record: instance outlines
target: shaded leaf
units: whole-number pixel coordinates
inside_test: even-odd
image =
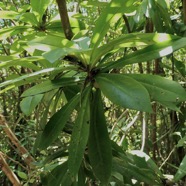
[[[88,139],[89,135],[90,117],[90,100],[89,102],[90,96],[90,88],[88,87],[85,91],[82,98],[82,102],[79,109],[78,115],[73,128],[70,145],[69,148],[69,160],[68,158],[69,164],[69,170],[71,174],[72,177],[74,178],[78,172],[82,161],[83,156]]]
[[[186,174],[186,154],[182,161],[178,169],[178,170],[175,175],[173,180],[176,182],[183,178]]]
[[[37,95],[24,98],[21,102],[20,105],[20,107],[22,111],[25,115],[29,116],[35,108],[39,103],[43,97],[43,95],[41,94]]]
[[[63,128],[68,120],[72,112],[80,100],[80,95],[78,94],[73,98],[64,106],[51,117],[49,121],[46,125],[41,135],[39,145],[38,143],[38,148],[43,149],[47,148],[50,144],[56,140],[58,136],[61,132]]]
[[[112,160],[112,156],[111,145],[108,132],[105,118],[104,113],[103,106],[101,98],[101,94],[100,90],[97,89],[93,94],[93,98],[91,108],[91,115],[90,132],[88,146],[88,154],[93,171],[96,176],[101,182],[103,184],[107,185],[109,181],[110,175],[111,177]]]
[[[47,174],[48,175],[44,177],[42,181],[42,184],[44,181],[44,185],[49,186],[61,186],[59,185],[64,186],[71,186],[72,182],[68,169],[68,163],[66,160],[63,164],[59,165],[52,170],[51,173]]]

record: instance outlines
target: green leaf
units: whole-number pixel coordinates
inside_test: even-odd
[[[22,111],[25,115],[29,116],[35,108],[39,103],[43,97],[43,96],[42,94],[38,94],[40,95],[31,96],[23,99],[20,104],[20,107]]]
[[[173,61],[177,69],[181,74],[184,78],[186,74],[186,65],[184,64],[185,63],[174,58],[174,60]]]
[[[0,40],[6,39],[8,37],[16,35],[16,34],[24,32],[24,31],[33,30],[33,29],[27,26],[13,26],[9,28],[4,28],[0,29]]]
[[[183,178],[186,174],[186,154],[182,161],[178,169],[178,170],[175,175],[173,180],[176,182]]]
[[[23,14],[22,15],[19,20],[25,22],[25,23],[29,23],[33,26],[38,26],[38,22],[36,17],[34,13],[28,12],[27,12]]]
[[[88,138],[89,136],[90,116],[90,87],[88,87],[85,91],[82,98],[82,102],[79,109],[78,115],[73,128],[70,145],[69,148],[69,160],[68,158],[69,164],[69,170],[71,174],[71,175],[74,179],[79,170],[82,160],[86,145],[87,145]]]
[[[47,174],[47,175],[44,179],[46,183],[47,186],[60,186],[58,185],[64,186],[62,185],[67,186],[71,186],[72,182],[68,169],[68,163],[66,160],[63,164],[59,165],[52,170],[51,173]]]
[[[50,118],[49,122],[46,125],[41,135],[39,145],[38,143],[38,148],[42,149],[46,149],[50,144],[56,140],[58,136],[61,132],[69,118],[72,112],[80,100],[80,95],[78,94],[73,98],[64,106]]]
[[[39,94],[43,93],[59,88],[67,86],[77,85],[76,84],[82,81],[82,79],[78,77],[64,77],[64,78],[52,80],[47,80],[42,83],[36,85],[25,91],[22,95],[22,97],[30,96]]]
[[[107,129],[106,122],[104,114],[103,106],[101,98],[101,92],[98,88],[95,93],[94,91],[93,98],[91,108],[91,115],[90,132],[88,146],[88,154],[90,161],[92,167],[95,175],[100,180],[102,184],[107,185],[109,181],[110,175],[111,177],[112,160],[112,156],[111,145],[108,132]]]
[[[66,47],[71,48],[78,48],[77,44],[76,44],[72,41],[70,41],[65,38],[58,36],[54,36],[48,35],[46,36],[38,37],[28,42],[28,45],[36,49],[43,51],[48,51],[53,50],[57,48],[62,48]]]
[[[52,3],[53,0],[38,0],[40,1],[36,0],[31,0],[31,4],[32,10],[36,15],[38,17],[38,21],[40,22],[42,21],[42,17],[45,12],[45,11],[50,3]]]
[[[186,100],[186,92],[179,83],[167,79],[156,75],[142,74],[127,74],[129,75],[125,75],[134,79],[140,83],[146,88],[149,93],[150,96],[153,101],[156,101],[163,104],[163,105],[170,104],[174,104],[175,106],[179,103]]]
[[[0,19],[18,19],[20,15],[20,13],[13,11],[0,10]]]
[[[159,43],[173,40],[174,39],[179,39],[179,37],[168,34],[150,33],[130,33],[132,34],[127,34],[119,37],[100,47],[95,49],[93,58],[95,62],[99,60],[102,56],[114,50],[122,49],[125,47],[135,47],[151,45],[157,43]]]
[[[135,1],[134,0],[126,1],[116,0],[112,0],[106,7],[103,12],[99,17],[96,23],[95,27],[93,31],[93,35],[91,39],[91,48],[95,47],[94,48],[98,47],[98,46],[107,32],[110,26],[110,25],[113,21],[116,22],[117,22],[117,20],[121,18],[123,12],[124,13],[128,13],[133,11],[134,10],[134,6],[132,6]]]
[[[98,85],[103,92],[105,96],[109,98],[112,102],[126,108],[133,109],[141,111],[150,112],[152,111],[149,95],[147,91],[142,84],[131,78],[120,74],[100,74],[95,78]]]
[[[135,1],[133,0],[128,1],[116,0],[112,0],[106,7],[103,12],[99,17],[96,23],[95,27],[93,31],[93,35],[91,39],[91,43],[90,47],[93,48],[92,54],[90,62],[91,66],[94,67],[95,63],[94,59],[96,55],[95,49],[99,46],[106,34],[109,28],[111,23],[116,22],[122,17],[123,13],[127,13],[131,12],[135,10],[135,6],[132,6]]]
[[[34,63],[36,61],[38,62],[44,59],[43,58],[42,56],[38,56],[28,57],[22,58],[12,57],[12,58],[9,56],[0,56],[0,62],[1,60],[4,61],[0,63],[0,68],[6,68],[12,66],[21,66],[25,67],[30,68],[37,71],[40,70],[40,67],[39,67],[32,63]]]
[[[27,174],[23,172],[19,171],[17,171],[18,176],[24,180],[27,180],[28,178]]]
[[[109,63],[111,64],[105,64],[101,66],[106,68],[103,69],[104,72],[114,68],[120,68],[125,66],[126,65],[133,64],[141,62],[149,61],[155,59],[160,58],[162,57],[170,54],[176,50],[177,50],[186,46],[186,38],[183,38],[179,39],[175,39],[173,40],[160,43],[157,43],[132,53],[114,62]]]
[[[45,69],[32,73],[20,76],[20,77],[8,80],[0,84],[0,88],[1,88],[8,85],[13,84],[17,85],[15,84],[18,83],[22,81],[24,82],[25,80],[25,83],[27,79],[34,78],[34,79],[38,78],[39,75],[51,72],[57,71],[64,68],[65,67],[58,67],[56,68],[49,68]],[[0,91],[0,92],[4,92],[2,91],[4,90]]]
[[[59,59],[61,57],[67,56],[67,55],[71,54],[73,55],[74,53],[76,57],[78,53],[79,54],[84,51],[84,50],[72,48],[57,48],[55,49],[54,49],[50,51],[44,53],[43,56],[46,59],[50,62],[53,63]]]
[[[186,145],[186,134],[184,137],[179,140],[176,146],[178,147],[182,147]]]

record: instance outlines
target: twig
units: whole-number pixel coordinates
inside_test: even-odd
[[[174,147],[171,152],[170,152],[168,156],[164,161],[159,168],[160,169],[163,167],[170,157],[176,148],[177,147]]]
[[[27,164],[29,168],[33,167],[32,163],[35,161],[33,157],[30,154],[25,147],[23,147],[15,135],[10,128],[5,119],[3,115],[0,115],[0,124],[5,132],[7,136],[11,141],[17,148],[19,153],[23,159],[26,164]]]
[[[3,155],[4,155],[1,151],[0,154],[0,167],[5,174],[6,175],[13,185],[14,186],[21,186],[21,184],[19,180],[12,170],[10,168],[5,159]]]

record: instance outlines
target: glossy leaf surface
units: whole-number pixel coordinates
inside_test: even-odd
[[[185,101],[186,99],[186,92],[182,87],[181,85],[174,81],[169,80],[165,78],[156,75],[142,74],[128,74],[130,75],[125,75],[132,78],[141,83],[148,91],[152,100],[157,101],[160,103],[165,104],[174,104],[175,106],[182,101]]]
[[[142,84],[131,78],[120,74],[100,74],[95,78],[98,85],[106,97],[108,98],[114,103],[123,107],[138,110],[147,112],[151,112],[151,107],[150,100],[148,92]]]
[[[101,65],[105,67],[103,71],[108,71],[109,69],[116,68],[120,68],[125,66],[126,65],[138,63],[147,61],[163,57],[170,54],[176,50],[186,46],[186,38],[183,38],[179,39],[175,39],[170,41],[154,44],[150,46],[146,47],[128,55],[114,62],[109,63],[111,64]]]

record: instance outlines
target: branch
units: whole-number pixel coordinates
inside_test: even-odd
[[[16,147],[18,149],[18,153],[20,154],[24,161],[28,166],[29,167],[33,167],[32,163],[34,162],[34,159],[30,154],[25,147],[23,147],[19,141],[10,128],[5,119],[3,115],[0,115],[0,124],[5,132],[7,136],[10,140]]]
[[[11,170],[9,166],[4,158],[3,154],[4,153],[0,152],[0,167],[5,174],[13,185],[16,186],[21,186],[21,184],[19,180],[12,170]]]
[[[63,27],[66,38],[70,40],[72,39],[73,35],[70,24],[67,10],[66,1],[67,0],[56,0],[58,7],[59,12],[61,20],[62,26]]]

